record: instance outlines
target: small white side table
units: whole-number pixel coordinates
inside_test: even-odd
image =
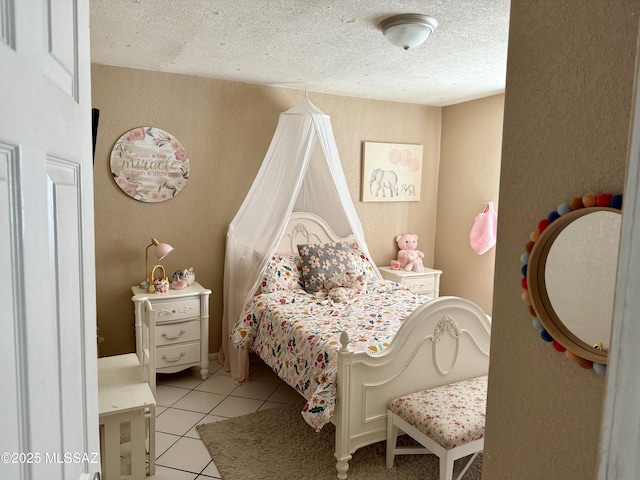
[[[389,267],[379,267],[379,270],[384,279],[397,282],[407,286],[413,291],[417,293],[422,293],[427,295],[434,299],[439,297],[439,289],[441,270],[433,269],[425,267],[423,272],[408,272],[402,269],[398,270],[394,270]]]
[[[139,480],[145,479],[146,463],[149,462],[149,476],[155,475],[155,399],[141,369],[136,354],[129,354],[98,358],[98,373],[99,415],[102,467],[103,479],[108,480],[119,480],[123,478]],[[130,443],[130,458],[121,458],[121,442],[126,440]],[[123,465],[130,463],[131,472],[123,472]]]
[[[143,363],[142,329],[146,328],[143,315],[148,315],[144,307],[145,301],[150,302],[155,318],[155,339],[153,351],[149,353],[155,356],[155,371],[163,373],[174,373],[193,366],[199,366],[202,379],[206,379],[208,374],[209,298],[211,290],[205,288],[197,282],[181,290],[170,289],[166,294],[149,293],[137,286],[131,288],[133,295],[132,299],[135,308],[136,350],[141,363]]]

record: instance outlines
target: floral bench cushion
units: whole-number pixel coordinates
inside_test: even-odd
[[[417,392],[394,399],[389,404],[389,410],[413,426],[421,432],[448,450],[484,437],[487,387],[487,375]]]

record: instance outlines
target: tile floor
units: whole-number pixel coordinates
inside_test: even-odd
[[[203,381],[198,370],[188,370],[171,375],[157,374],[156,410],[156,475],[148,478],[156,480],[193,480],[218,479],[222,478],[200,438],[196,430],[196,425],[218,421],[299,400],[301,396],[278,378],[271,370],[258,359],[252,356],[250,363],[250,381],[240,386],[235,385],[228,374],[215,360],[210,362],[209,376]]]

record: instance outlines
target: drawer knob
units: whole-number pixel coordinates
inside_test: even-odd
[[[165,332],[161,333],[163,334],[161,335],[169,340],[174,340],[179,338],[186,332],[183,328],[178,334],[174,335],[166,335],[168,334]]]
[[[169,358],[165,355],[162,355],[162,359],[168,362],[176,362],[181,359],[180,358],[184,356],[186,354],[183,352],[182,351],[178,357],[175,357]]]

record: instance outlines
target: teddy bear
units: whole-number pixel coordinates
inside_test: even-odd
[[[363,275],[356,270],[347,270],[336,274],[326,281],[322,290],[316,293],[321,297],[326,297],[333,302],[342,302],[354,297],[356,294],[366,292],[366,282]]]
[[[400,267],[407,271],[423,272],[424,268],[423,263],[424,253],[418,250],[417,251],[418,235],[414,234],[404,234],[396,236],[396,241],[399,248],[398,256],[398,260],[400,263]]]

